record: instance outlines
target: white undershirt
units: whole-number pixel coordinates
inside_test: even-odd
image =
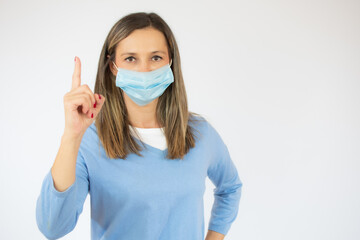
[[[165,150],[167,148],[166,139],[166,138],[163,131],[164,131],[164,127],[162,128],[141,128],[130,126],[130,129],[133,136],[137,138],[137,136],[134,132],[134,128],[138,131],[139,134],[142,141],[151,146],[155,148],[157,148],[161,150]]]

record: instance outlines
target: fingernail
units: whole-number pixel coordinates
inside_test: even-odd
[[[93,118],[93,112],[91,115],[91,118]]]
[[[76,62],[76,57],[75,55],[74,61]]]
[[[96,108],[96,101],[94,104],[94,108]]]
[[[101,95],[99,94],[98,93],[99,99],[101,99]]]

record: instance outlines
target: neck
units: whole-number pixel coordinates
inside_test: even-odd
[[[129,121],[131,126],[141,128],[158,128],[162,127],[158,122],[156,116],[156,108],[158,99],[156,99],[150,103],[144,106],[140,106],[136,104],[131,100],[125,97],[125,101],[126,103]]]

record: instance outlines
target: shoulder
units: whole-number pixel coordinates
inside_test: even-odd
[[[87,130],[87,131],[91,130],[90,131],[97,134],[97,129],[95,124],[95,120],[89,127]]]
[[[203,116],[199,114],[196,114],[191,112],[189,115],[188,124],[191,128],[193,130],[203,136],[206,133],[207,129],[208,122],[206,118]]]
[[[94,121],[86,130],[83,136],[81,141],[80,148],[81,149],[87,150],[92,149],[99,143],[99,140],[96,126]]]
[[[201,132],[201,135],[206,137],[205,138],[208,140],[215,141],[214,143],[218,142],[222,140],[219,133],[209,119],[209,118],[203,116],[198,114],[194,115],[191,114],[189,118],[189,125],[190,125],[197,130],[195,131]]]
[[[208,117],[199,116],[195,116],[195,125],[197,126],[196,130],[198,130],[201,134],[201,141],[198,142],[198,146],[206,150],[206,156],[209,156],[209,166],[216,166],[221,160],[225,158],[229,155],[228,150],[226,144],[220,134],[218,130],[214,127],[214,125]]]
[[[97,129],[94,121],[86,130],[83,136],[83,140],[96,138],[97,136]]]

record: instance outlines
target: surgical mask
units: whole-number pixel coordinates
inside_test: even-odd
[[[113,63],[118,71],[116,78],[116,86],[119,87],[126,92],[126,93],[137,105],[142,106],[146,105],[158,97],[161,96],[166,89],[174,80],[173,72],[170,67],[172,63],[172,59],[169,66],[169,63],[162,67],[152,71],[148,72],[141,72],[119,68],[116,65],[114,61]]]

